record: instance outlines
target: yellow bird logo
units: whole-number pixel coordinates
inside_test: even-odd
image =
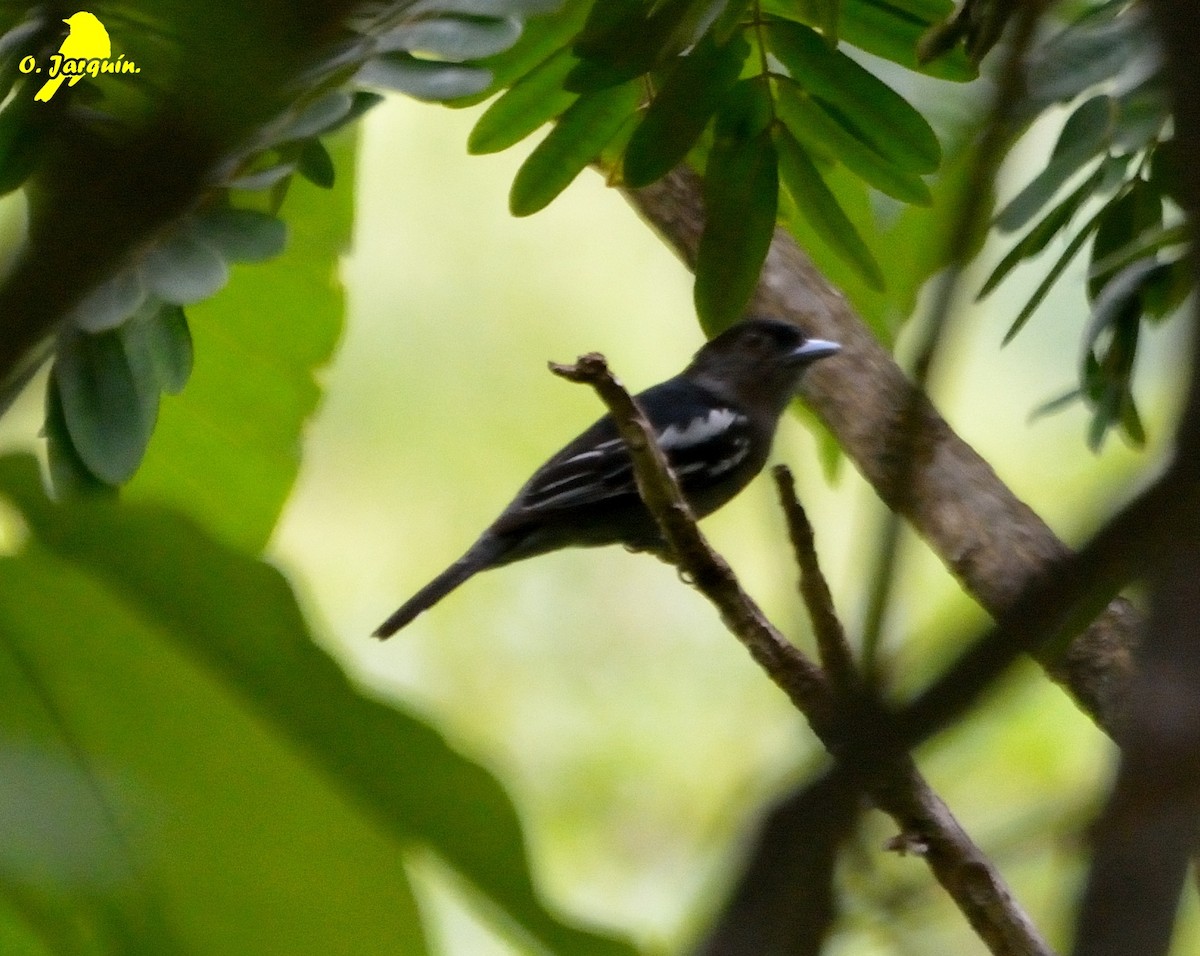
[[[58,52],[59,60],[54,61],[61,70],[62,61],[70,59],[79,60],[108,59],[111,55],[111,42],[105,27],[93,14],[81,10],[63,21],[69,26],[69,31]],[[73,87],[85,74],[79,71],[67,76],[60,72],[41,87],[34,98],[38,101],[49,101],[65,80]]]

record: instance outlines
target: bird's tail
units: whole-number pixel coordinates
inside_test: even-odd
[[[381,640],[391,636],[409,623],[422,612],[432,606],[475,574],[494,565],[509,547],[507,541],[488,531],[463,556],[421,589],[400,607],[374,631],[373,635]]]

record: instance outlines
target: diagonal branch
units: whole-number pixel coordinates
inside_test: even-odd
[[[610,372],[602,355],[590,354],[573,366],[551,365],[553,371],[564,378],[593,386],[613,417],[631,455],[640,495],[656,520],[682,573],[713,603],[728,628],[804,714],[826,748],[836,757],[847,743],[864,736],[864,729],[847,725],[873,717],[869,708],[839,706],[848,700],[836,695],[823,672],[772,625],[743,589],[725,560],[711,548],[701,533],[647,421],[634,400]],[[907,845],[918,846],[935,876],[995,956],[1051,956],[1051,951],[1014,898],[995,867],[969,837],[920,774],[908,754],[890,754],[876,763],[843,761],[842,766],[882,810],[894,818],[903,831]],[[848,752],[853,758],[867,752],[852,746]],[[799,506],[790,509],[794,518]]]
[[[907,518],[973,596],[995,617],[1002,616],[1031,583],[1059,565],[1071,553],[1046,524],[1005,486],[989,465],[947,425],[926,398],[916,397],[904,374],[847,302],[784,230],[777,229],[751,308],[756,313],[800,324],[811,335],[834,339],[844,347],[837,363],[812,368],[802,384],[804,395],[887,506]],[[1064,652],[1038,653],[1042,665],[1111,736],[1116,733],[1126,709],[1139,617],[1127,601],[1115,599]],[[653,185],[626,194],[636,210],[650,222],[689,265],[694,265],[704,214],[699,178],[682,166]],[[913,465],[905,469],[889,454],[906,421],[912,431]]]

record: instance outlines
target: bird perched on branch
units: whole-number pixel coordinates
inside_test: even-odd
[[[808,364],[841,350],[837,343],[806,338],[796,326],[775,320],[751,319],[735,325],[703,346],[682,373],[636,396],[696,516],[704,517],[728,502],[763,468],[780,418]],[[623,544],[637,550],[662,550],[665,545],[655,521],[640,499],[629,455],[612,418],[605,415],[538,469],[502,514],[459,559],[406,602],[375,631],[375,637],[387,638],[478,572],[566,547]]]

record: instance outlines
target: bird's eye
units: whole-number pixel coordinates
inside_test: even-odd
[[[744,343],[745,348],[749,351],[756,352],[762,352],[766,350],[769,344],[767,337],[760,331],[756,330],[752,330],[745,336]]]

